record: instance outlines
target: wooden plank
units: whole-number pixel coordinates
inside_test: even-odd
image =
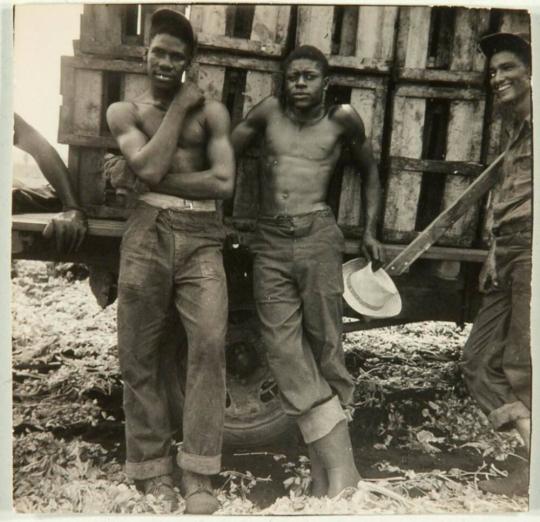
[[[282,5],[278,7],[278,15],[276,25],[276,43],[280,44],[283,48],[284,51],[288,38],[291,19],[291,5]]]
[[[373,73],[386,74],[390,72],[390,64],[374,59],[360,59],[355,56],[351,56],[331,55],[327,57],[328,61],[331,68],[346,68],[369,73]]]
[[[458,100],[477,100],[485,98],[485,91],[478,89],[450,87],[444,87],[424,85],[402,85],[397,88],[396,93],[397,95],[407,97],[432,98]]]
[[[406,13],[406,23],[404,28],[406,32],[405,45],[404,67],[419,68],[425,68],[427,63],[427,59],[431,13],[431,7],[406,7],[402,10]]]
[[[332,46],[332,32],[333,26],[334,6],[298,6],[298,17],[296,37],[296,45],[313,45],[326,54],[331,54]]]
[[[485,106],[484,102],[455,101],[451,103],[447,138],[446,157],[451,161],[480,161],[484,111]],[[446,244],[465,246],[471,245],[476,236],[479,207],[475,205],[468,209],[464,214],[444,235],[440,242]],[[446,181],[442,204],[444,208],[448,208],[466,189],[470,183],[470,177],[456,175],[448,177]]]
[[[146,75],[136,74],[132,74],[128,73],[123,76],[122,81],[122,100],[132,100],[138,97],[142,94],[147,90],[149,86],[148,79]]]
[[[398,12],[397,6],[363,6],[358,8],[359,13],[358,20],[356,44],[356,50],[355,55],[359,58],[388,63],[392,61],[394,49],[395,28]]]
[[[391,170],[387,184],[384,220],[384,239],[401,241],[409,233],[415,230],[416,217],[421,185],[422,173],[411,171],[399,171]],[[395,95],[393,107],[393,118],[391,142],[391,155],[420,159],[422,152],[422,140],[426,106],[426,101],[421,98],[408,98]]]
[[[398,71],[398,79],[432,83],[436,82],[453,83],[458,83],[465,84],[476,87],[483,87],[485,83],[485,73],[473,71],[453,71],[434,69],[424,69],[400,68]]]
[[[82,18],[80,44],[82,52],[86,52],[86,44],[90,43],[113,46],[122,44],[122,33],[124,21],[125,9],[125,5],[107,4],[85,4]]]
[[[111,148],[116,149],[117,145],[115,139],[109,136],[92,135],[88,134],[66,133],[66,134],[59,132],[58,139],[58,143],[65,144],[72,146],[83,147],[106,148]]]
[[[103,173],[103,161],[105,149],[83,148],[79,149],[79,200],[82,206],[93,205],[100,205],[104,204],[105,190],[105,179]]]
[[[339,47],[339,55],[348,56],[355,56],[358,25],[359,9],[357,6],[343,6],[342,28],[341,29]]]
[[[75,71],[75,88],[72,127],[74,133],[85,135],[99,135],[101,123],[101,116],[103,88],[103,73],[99,71],[82,70],[80,69]]]
[[[530,17],[527,11],[523,10],[510,10],[502,11],[501,24],[499,31],[504,32],[513,32],[511,33],[524,32],[530,35]]]
[[[399,275],[409,268],[411,264],[430,248],[459,217],[473,205],[494,185],[498,178],[497,166],[503,160],[504,153],[502,153],[467,189],[457,200],[442,213],[410,244],[395,258],[385,265],[385,270],[391,275]]]
[[[426,173],[447,175],[476,176],[484,169],[484,165],[480,163],[465,161],[433,160],[419,159],[415,159],[393,156],[390,159],[390,168],[397,170],[422,171]]]
[[[450,59],[450,70],[465,71],[483,71],[485,60],[478,59],[479,55],[483,56],[483,53],[478,52],[478,41],[481,34],[485,33],[488,29],[488,20],[484,13],[479,10],[464,8],[456,8],[455,23],[456,30],[454,30],[452,51]]]

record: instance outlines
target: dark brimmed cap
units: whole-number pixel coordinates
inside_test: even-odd
[[[511,51],[526,59],[527,63],[530,64],[531,51],[530,38],[527,33],[513,33],[499,32],[483,36],[479,42],[480,48],[487,58],[491,58],[492,55],[498,52],[505,51]]]
[[[192,50],[194,51],[197,44],[197,39],[190,22],[183,14],[178,11],[166,8],[159,8],[152,14],[151,21],[150,38],[153,38],[159,29],[165,29],[173,35],[186,41],[191,44]]]

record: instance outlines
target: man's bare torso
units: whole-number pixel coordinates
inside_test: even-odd
[[[266,122],[261,194],[261,214],[266,215],[286,214],[293,215],[306,213],[322,208],[325,203],[329,184],[342,149],[343,127],[332,118],[331,114],[326,113],[318,120],[308,123],[298,123],[285,114],[277,100],[269,100],[273,105],[268,113]]]
[[[206,150],[207,138],[205,130],[204,106],[190,111],[183,122],[178,142],[178,146],[171,165],[169,172],[175,173],[199,171],[207,168]],[[134,100],[131,104],[135,113],[136,123],[139,129],[150,139],[157,131],[165,115],[166,109],[159,108],[151,97],[143,95],[139,98]]]

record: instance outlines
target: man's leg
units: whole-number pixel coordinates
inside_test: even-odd
[[[171,268],[168,263],[170,244],[170,237],[158,218],[159,211],[147,206],[136,208],[130,219],[123,239],[119,280],[118,311],[118,339],[120,366],[124,385],[124,408],[126,420],[126,450],[127,454],[126,473],[147,493],[162,495],[170,503],[171,511],[176,508],[177,502],[170,477],[172,469],[171,442],[173,429],[169,419],[169,407],[163,378],[160,373],[160,348],[172,301],[172,283]]]
[[[177,458],[178,465],[183,469],[183,488],[186,501],[186,513],[210,514],[219,507],[212,491],[210,476],[220,472],[225,406],[225,343],[228,315],[227,287],[221,251],[221,235],[217,229],[213,235],[211,222],[206,233],[211,238],[181,237],[178,241],[185,241],[184,255],[188,250],[191,254],[179,262],[175,276],[176,292],[175,302],[186,332],[188,348],[183,419],[183,444]]]

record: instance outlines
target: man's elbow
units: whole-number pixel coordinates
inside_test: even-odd
[[[228,199],[232,197],[234,190],[234,175],[230,173],[221,173],[216,176],[216,190],[217,194],[216,195],[217,199]]]

